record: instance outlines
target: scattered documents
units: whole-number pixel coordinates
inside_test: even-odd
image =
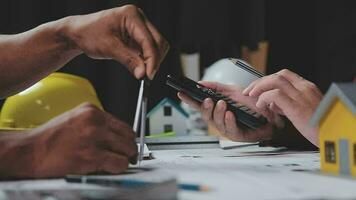
[[[260,143],[256,142],[236,142],[226,139],[220,139],[219,142],[220,148],[225,149],[230,149],[242,147],[257,145]]]
[[[109,180],[115,180],[128,179],[133,180],[148,181],[155,184],[150,184],[144,187],[109,187],[92,184],[74,183],[68,183],[62,179],[52,180],[36,180],[22,181],[0,182],[0,194],[1,200],[19,200],[28,199],[32,200],[43,199],[69,200],[100,199],[163,199],[177,199],[178,186],[175,177],[172,173],[162,170],[144,169],[139,168],[131,170],[128,174],[115,176],[88,176],[86,177],[103,178]]]

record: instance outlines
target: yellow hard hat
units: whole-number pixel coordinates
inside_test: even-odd
[[[41,125],[53,118],[85,102],[89,102],[95,105],[99,108],[103,110],[103,108],[92,85],[88,80],[78,76],[62,73],[53,73],[35,84],[29,88],[11,97],[7,98],[0,113],[0,130],[20,130],[31,129]]]

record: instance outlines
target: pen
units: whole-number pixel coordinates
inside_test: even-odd
[[[153,182],[145,181],[130,179],[120,179],[113,180],[115,179],[97,178],[84,176],[76,175],[70,175],[66,176],[65,180],[70,183],[75,183],[94,184],[104,186],[118,186],[131,188],[147,186],[148,186],[155,183]],[[194,184],[189,184],[183,183],[185,184],[178,184],[178,188],[182,190],[197,191],[211,191],[210,187],[202,185]]]
[[[143,159],[145,141],[146,125],[146,118],[148,95],[147,88],[149,87],[150,83],[149,79],[145,76],[141,81],[138,98],[134,122],[133,129],[136,134],[138,134],[139,122],[141,122],[140,127],[140,137],[138,161],[138,165],[140,168],[141,162]]]

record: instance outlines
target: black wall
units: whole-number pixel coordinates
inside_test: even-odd
[[[332,81],[351,81],[356,75],[356,10],[355,1],[339,0],[330,1],[314,0],[296,0],[292,1],[278,0],[269,1],[259,0],[215,0],[207,1],[197,0],[193,1],[189,0],[140,0],[136,1],[104,0],[63,0],[59,1],[47,0],[33,0],[29,1],[11,0],[2,0],[0,4],[0,33],[7,34],[23,32],[40,24],[69,15],[88,13],[128,3],[135,3],[142,7],[149,18],[169,41],[172,48],[162,66],[160,71],[152,85],[150,103],[150,108],[161,99],[167,96],[175,99],[175,92],[165,86],[164,77],[167,73],[176,74],[181,74],[179,55],[183,52],[200,52],[202,69],[217,59],[230,56],[239,57],[241,46],[246,44],[250,49],[255,49],[259,41],[266,39],[270,42],[268,62],[268,72],[272,73],[284,68],[288,68],[315,82],[325,91]],[[86,77],[93,83],[106,110],[127,122],[131,123],[135,108],[138,89],[138,81],[131,76],[124,67],[114,61],[97,61],[90,59],[83,55],[75,59],[63,68],[62,71],[80,75]]]

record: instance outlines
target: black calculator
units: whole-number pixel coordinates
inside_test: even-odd
[[[233,112],[236,118],[238,125],[242,125],[248,128],[256,129],[263,125],[267,123],[267,119],[260,114],[245,106],[217,92],[210,88],[208,88],[186,77],[174,77],[170,75],[167,75],[166,84],[178,91],[182,92],[189,96],[193,99],[201,103],[207,98],[211,98],[215,104],[220,100],[224,100],[227,104],[227,110]]]

